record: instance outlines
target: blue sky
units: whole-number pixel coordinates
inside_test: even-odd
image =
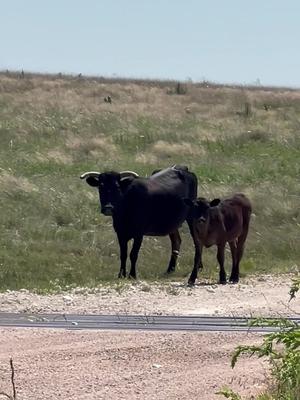
[[[0,69],[26,70],[38,72],[63,73],[78,73],[93,75],[145,78],[209,80],[216,82],[250,84],[258,80],[264,85],[284,85],[300,88],[300,0],[294,0],[181,0],[43,0],[0,0]]]

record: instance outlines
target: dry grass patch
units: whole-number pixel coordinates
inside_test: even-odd
[[[6,192],[19,191],[23,191],[27,193],[34,192],[38,192],[38,187],[31,183],[27,178],[23,177],[17,177],[3,170],[1,171],[0,169],[0,179],[1,191]]]
[[[69,135],[66,141],[66,145],[68,149],[72,150],[75,154],[80,155],[80,154],[91,155],[92,157],[96,157],[105,155],[111,157],[115,157],[117,154],[117,148],[110,138],[107,138],[103,136],[98,137],[94,138],[88,138],[84,135],[80,136]]]
[[[144,164],[156,164],[167,159],[171,159],[174,164],[177,159],[181,159],[182,156],[190,157],[201,156],[205,155],[205,149],[187,142],[175,143],[171,143],[164,140],[160,140],[153,144],[147,152],[138,153],[135,158],[135,161]]]
[[[187,142],[175,143],[170,143],[166,141],[162,140],[158,140],[152,147],[152,151],[155,155],[155,153],[161,157],[168,156],[184,155],[195,156],[202,155],[206,154],[204,149],[192,144]]]
[[[202,182],[201,181],[199,185],[198,194],[199,196],[208,198],[209,200],[213,200],[214,198],[218,198],[222,199],[228,197],[237,192],[242,192],[248,195],[248,188],[245,190],[241,189],[243,188],[238,189],[233,187],[231,187],[227,184],[215,184],[217,183],[210,184]]]
[[[135,156],[135,161],[140,162],[144,164],[157,164],[158,161],[168,158],[175,160],[177,156],[200,156],[205,154],[205,150],[192,144],[187,142],[175,143],[171,143],[164,140],[159,140],[152,146],[147,153],[140,153]]]
[[[159,163],[158,162],[158,157],[151,153],[147,152],[148,153],[138,153],[135,158],[135,161],[146,165],[149,164],[151,165]]]
[[[46,158],[47,161],[54,161],[54,162],[66,165],[68,165],[73,163],[73,158],[69,155],[65,153],[60,150],[56,149],[55,149],[48,152]]]

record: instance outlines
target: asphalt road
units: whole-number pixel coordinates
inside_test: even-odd
[[[0,327],[18,327],[68,329],[72,330],[85,329],[118,330],[177,331],[213,331],[232,332],[237,331],[266,332],[273,332],[279,329],[271,326],[249,326],[251,319],[240,317],[223,317],[201,316],[175,316],[123,315],[100,315],[60,314],[38,314],[0,313]],[[300,324],[300,318],[289,318],[290,321]]]

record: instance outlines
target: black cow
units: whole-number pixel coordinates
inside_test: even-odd
[[[236,283],[239,281],[239,264],[243,254],[244,244],[247,237],[252,209],[249,199],[243,193],[237,193],[231,197],[221,200],[216,198],[210,202],[204,198],[199,198],[193,201],[188,198],[185,202],[192,207],[192,214],[195,220],[195,234],[196,246],[200,248],[199,258],[195,260],[194,268],[189,279],[189,284],[194,284],[197,277],[198,268],[203,269],[201,254],[203,246],[208,247],[216,244],[218,249],[217,255],[217,259],[220,266],[220,283],[226,283],[226,273],[224,267],[224,250],[227,241],[230,246],[232,258],[232,269],[230,279],[231,282]]]
[[[174,271],[181,244],[181,239],[178,229],[185,220],[187,221],[193,238],[193,219],[189,217],[189,208],[185,203],[184,199],[195,200],[197,195],[197,178],[186,166],[176,166],[157,171],[147,178],[139,177],[136,173],[129,171],[119,173],[111,171],[102,173],[96,172],[87,172],[81,175],[81,179],[85,179],[89,185],[98,188],[100,197],[101,211],[104,215],[112,216],[114,229],[117,235],[120,248],[120,254],[121,264],[119,277],[125,277],[128,241],[133,238],[133,245],[130,254],[131,266],[129,277],[136,278],[136,262],[144,235],[151,236],[162,236],[169,235],[172,247],[172,252],[168,267],[167,273]]]

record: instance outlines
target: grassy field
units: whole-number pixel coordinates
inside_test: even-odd
[[[0,73],[0,289],[36,288],[40,290],[77,285],[91,286],[116,278],[119,267],[118,247],[111,219],[99,214],[98,193],[80,180],[79,175],[86,170],[131,169],[142,175],[150,174],[153,169],[179,163],[187,164],[197,175],[199,180],[199,195],[213,198],[241,191],[245,192],[253,202],[254,214],[241,268],[242,276],[255,272],[283,272],[300,270],[300,91],[283,88],[258,88],[185,83],[178,87],[176,82],[109,80],[92,78],[36,75]],[[169,238],[145,238],[138,262],[139,278],[152,280],[163,279],[169,256]],[[185,279],[192,269],[193,251],[192,243],[185,225],[182,230],[183,243],[177,271],[171,279]],[[209,249],[204,254],[205,268],[202,276],[214,281],[217,277],[216,249]],[[109,94],[112,98],[112,104],[105,103],[103,98]],[[229,268],[230,258],[228,252],[227,263]]]

